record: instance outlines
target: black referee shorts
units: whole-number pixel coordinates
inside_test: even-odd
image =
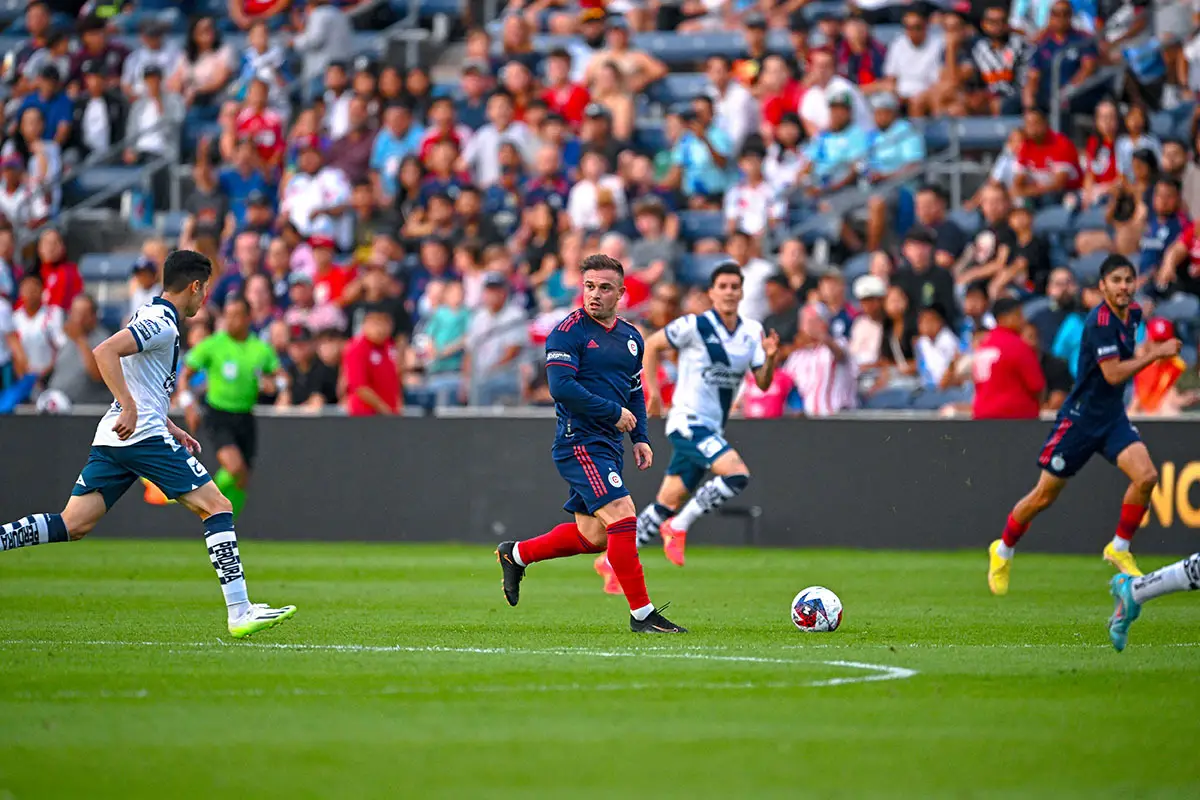
[[[232,413],[210,408],[206,412],[203,424],[208,441],[215,451],[228,446],[234,446],[239,449],[248,466],[252,466],[257,452],[257,430],[255,416],[251,413]]]

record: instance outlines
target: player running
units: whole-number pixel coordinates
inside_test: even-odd
[[[1013,507],[1001,537],[989,546],[988,582],[993,595],[1007,594],[1014,547],[1037,515],[1052,505],[1069,480],[1097,452],[1123,471],[1132,482],[1126,491],[1115,535],[1103,551],[1103,558],[1127,575],[1141,576],[1128,546],[1145,513],[1158,475],[1144,443],[1126,415],[1123,398],[1129,379],[1151,363],[1178,355],[1182,343],[1176,338],[1161,342],[1149,341],[1135,352],[1135,337],[1143,312],[1132,300],[1136,285],[1136,270],[1129,260],[1120,255],[1111,255],[1101,265],[1099,286],[1105,300],[1087,315],[1082,336],[1077,383],[1061,408],[1054,427],[1041,452],[1038,462],[1043,471],[1035,488]]]
[[[180,385],[187,387],[195,371],[205,371],[206,381],[204,424],[208,440],[215,448],[220,469],[214,477],[216,485],[231,502],[235,519],[240,516],[246,501],[246,489],[257,450],[257,428],[253,410],[261,389],[275,390],[286,385],[286,378],[274,350],[251,332],[249,305],[243,297],[235,296],[227,300],[224,309],[224,330],[206,338],[188,352]],[[185,389],[180,396],[180,404],[187,409],[194,409],[194,398]]]
[[[665,429],[674,451],[654,503],[647,506],[638,517],[638,545],[645,546],[661,531],[666,558],[678,566],[684,565],[687,530],[699,517],[720,507],[746,489],[750,480],[749,469],[739,455],[724,439],[723,430],[735,396],[747,370],[753,372],[757,385],[765,390],[772,384],[779,348],[778,334],[765,335],[759,322],[739,318],[738,309],[743,296],[743,276],[737,264],[731,260],[718,264],[710,276],[708,292],[714,308],[701,314],[690,314],[676,319],[646,340],[644,380],[649,398],[649,415],[661,415],[662,403],[657,377],[660,354],[670,347],[678,352],[679,375]],[[616,594],[621,588],[605,555],[596,559],[595,569],[604,579],[606,592]],[[701,481],[710,470],[715,476],[701,486]]]
[[[90,455],[61,514],[30,515],[0,528],[0,551],[31,545],[76,541],[86,535],[140,476],[153,482],[167,495],[204,519],[206,544],[227,604],[229,633],[239,639],[277,625],[296,614],[294,605],[275,608],[249,602],[235,532],[231,505],[195,456],[201,451],[197,441],[168,418],[169,401],[176,382],[180,349],[179,316],[193,317],[203,303],[212,270],[210,259],[192,251],[175,251],[166,260],[163,270],[163,294],[138,310],[128,326],[94,348],[97,367],[116,400],[97,426]]]
[[[556,402],[557,427],[552,453],[559,472],[571,489],[564,510],[574,515],[576,521],[559,525],[546,534],[522,542],[503,541],[495,551],[502,569],[504,595],[510,606],[518,605],[520,585],[528,565],[541,561],[608,550],[610,561],[631,608],[630,630],[641,633],[686,633],[685,629],[667,620],[649,599],[636,544],[636,509],[622,479],[624,433],[629,433],[634,443],[635,462],[641,471],[651,467],[653,456],[647,434],[645,400],[641,381],[644,341],[635,327],[616,316],[616,308],[625,291],[623,266],[615,259],[599,254],[586,257],[580,266],[585,306],[572,312],[551,332],[546,342],[546,361],[550,392]]]
[[[1110,591],[1115,601],[1115,608],[1108,625],[1110,639],[1115,649],[1120,652],[1126,648],[1130,625],[1140,616],[1142,604],[1152,599],[1169,594],[1200,589],[1200,552],[1144,576],[1137,576],[1121,573],[1111,578]]]

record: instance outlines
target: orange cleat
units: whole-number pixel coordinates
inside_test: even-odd
[[[602,578],[604,582],[603,590],[606,594],[615,595],[621,595],[623,592],[619,581],[616,576],[614,571],[608,561],[606,553],[601,553],[596,559],[594,563],[594,569]]]
[[[672,517],[664,522],[659,529],[663,544],[664,554],[669,561],[679,567],[684,566],[687,531],[675,529],[671,524],[674,518]]]

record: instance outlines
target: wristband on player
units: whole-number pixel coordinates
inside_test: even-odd
[[[179,402],[180,407],[185,410],[191,407],[195,404],[195,396],[189,391],[184,390],[180,395]]]

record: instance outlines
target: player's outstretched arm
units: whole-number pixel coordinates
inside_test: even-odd
[[[1181,349],[1181,340],[1174,338],[1163,342],[1147,342],[1141,353],[1130,359],[1123,360],[1113,357],[1104,358],[1098,363],[1105,379],[1110,385],[1118,385],[1127,381],[1151,363],[1163,358],[1177,356]]]
[[[120,365],[121,358],[130,356],[140,351],[142,347],[129,328],[124,328],[98,345],[93,351],[97,366],[105,383],[120,406],[121,412],[114,429],[122,440],[127,439],[136,430],[137,416],[137,406],[130,392]]]

